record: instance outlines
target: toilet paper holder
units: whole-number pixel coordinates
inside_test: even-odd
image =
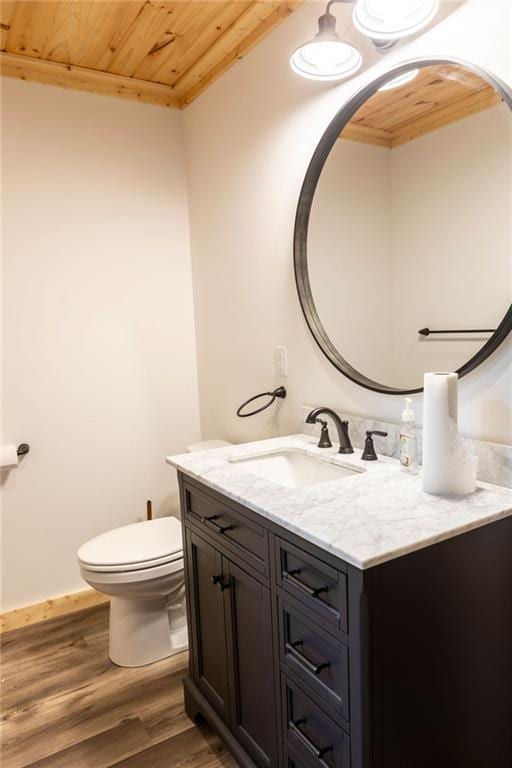
[[[18,457],[20,457],[29,453],[30,449],[30,445],[26,443],[22,443],[18,445],[17,449],[17,453]]]

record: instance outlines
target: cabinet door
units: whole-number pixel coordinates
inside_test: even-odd
[[[277,729],[275,713],[275,695],[272,650],[271,608],[270,591],[257,580],[223,557],[223,572],[229,575],[230,588],[225,594],[229,604],[227,620],[231,690],[231,730],[255,763],[263,768],[276,765],[276,749]]]
[[[229,697],[224,591],[227,575],[222,572],[222,559],[220,554],[210,545],[187,529],[186,534],[187,553],[186,568],[191,630],[192,675],[195,682],[208,700],[225,722],[229,722]]]

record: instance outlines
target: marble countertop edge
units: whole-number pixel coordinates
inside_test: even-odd
[[[199,452],[166,457],[166,462],[181,472],[325,551],[362,570],[370,568],[500,520],[512,514],[512,489],[479,482],[475,493],[462,497],[433,496],[422,492],[420,476],[411,477],[401,472],[399,462],[389,457],[380,457],[378,462],[362,462],[358,453],[347,456],[338,455],[335,449],[318,449],[314,438],[299,434]],[[297,451],[337,464],[349,464],[360,471],[357,476],[312,485],[301,489],[289,488],[254,475],[241,472],[230,460],[251,457],[285,450]]]

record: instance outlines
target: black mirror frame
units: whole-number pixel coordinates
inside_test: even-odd
[[[478,66],[460,59],[447,57],[413,58],[386,72],[356,92],[334,117],[322,137],[310,161],[299,196],[294,229],[294,265],[296,285],[302,310],[307,324],[319,348],[335,368],[355,383],[365,388],[382,394],[405,395],[421,393],[424,388],[402,389],[385,386],[366,377],[345,360],[330,340],[320,320],[312,295],[307,262],[307,241],[309,221],[314,195],[322,170],[331,150],[345,126],[362,105],[387,81],[414,68],[442,64],[453,64],[461,66],[485,80],[498,92],[512,111],[512,90],[497,78]],[[488,358],[501,345],[512,329],[512,303],[502,320],[493,334],[477,353],[456,371],[460,378],[473,371]]]

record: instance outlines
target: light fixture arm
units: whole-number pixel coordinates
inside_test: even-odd
[[[355,0],[329,0],[326,6],[325,12],[318,18],[318,29],[319,27],[318,35],[324,35],[329,34],[336,35],[336,19],[331,10],[331,5],[338,3],[353,3]]]
[[[338,3],[352,3],[355,1],[353,0],[329,0],[326,7],[326,13],[330,13],[330,9],[333,4]]]

